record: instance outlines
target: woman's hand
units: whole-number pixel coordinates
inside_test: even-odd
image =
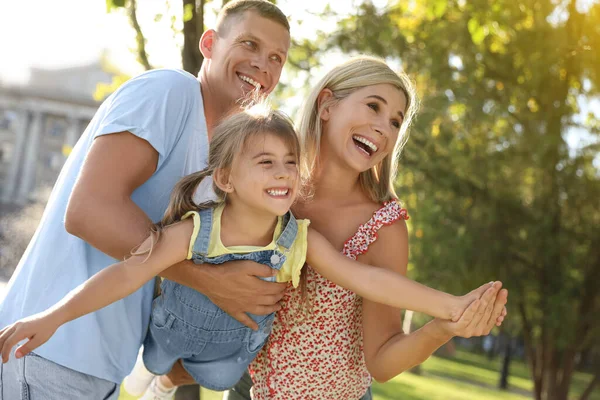
[[[479,300],[473,301],[463,314],[459,320],[455,322],[448,320],[437,319],[433,321],[439,330],[441,337],[458,336],[467,338],[475,336],[483,336],[488,335],[494,326],[500,326],[507,313],[505,306],[507,302],[508,291],[505,289],[501,289],[502,283],[497,281],[485,292]]]
[[[9,360],[11,349],[21,341],[25,339],[30,339],[16,349],[15,356],[17,359],[26,355],[47,341],[54,333],[60,325],[53,316],[51,316],[46,313],[39,313],[16,322],[0,330],[0,346],[2,357],[2,362],[5,363]]]

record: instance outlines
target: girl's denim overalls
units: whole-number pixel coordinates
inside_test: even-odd
[[[147,368],[155,374],[165,374],[169,372],[176,361],[182,358],[183,366],[201,386],[218,391],[228,389],[236,384],[269,336],[274,318],[274,313],[267,315],[248,315],[260,326],[258,331],[252,330],[231,317],[215,305],[204,295],[190,288],[165,279],[161,285],[162,294],[154,300],[149,330],[144,342],[143,360]],[[287,258],[279,249],[289,250],[297,235],[298,226],[295,217],[289,212],[284,216],[282,233],[276,242],[278,246],[276,250],[266,250],[243,254],[229,254],[208,258],[207,254],[212,226],[213,209],[200,210],[201,227],[198,236],[194,244],[192,260],[196,263],[220,264],[232,260],[251,260],[279,270]],[[264,279],[274,281],[275,277]]]

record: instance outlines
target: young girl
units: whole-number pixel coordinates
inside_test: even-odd
[[[24,338],[30,340],[16,349],[16,357],[22,357],[44,343],[62,324],[106,306],[132,293],[169,266],[186,259],[199,263],[217,264],[232,260],[252,260],[278,270],[276,281],[288,281],[298,288],[302,268],[306,261],[327,278],[369,299],[396,307],[409,308],[447,319],[458,319],[469,304],[479,298],[485,290],[485,286],[465,296],[457,297],[425,287],[394,272],[353,262],[340,254],[318,232],[308,229],[309,220],[297,220],[288,210],[298,195],[300,148],[296,134],[290,121],[280,113],[258,106],[226,119],[216,128],[211,142],[208,168],[183,178],[175,188],[163,220],[155,226],[154,233],[127,260],[108,267],[94,276],[48,310],[17,322],[0,331],[3,362],[7,360],[12,347]],[[254,332],[226,314],[203,295],[187,287],[165,279],[161,286],[161,295],[154,300],[150,326],[144,345],[143,360],[148,370],[158,375],[167,373],[178,359],[194,379],[203,386],[215,390],[225,390],[237,382],[268,338],[274,315],[261,316],[251,315],[260,328]],[[211,175],[218,200],[214,203],[194,204],[192,199],[199,182]]]

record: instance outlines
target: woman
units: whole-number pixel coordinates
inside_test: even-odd
[[[308,160],[306,167],[312,174],[310,191],[313,195],[294,207],[296,217],[311,219],[311,225],[347,256],[367,264],[387,268],[406,275],[408,255],[407,211],[401,208],[393,188],[398,155],[407,138],[408,128],[417,108],[417,102],[411,82],[404,73],[396,74],[382,61],[367,57],[359,57],[337,66],[324,77],[312,91],[301,114],[300,131],[302,145]],[[403,334],[400,310],[365,300],[325,279],[308,267],[303,291],[288,287],[283,303],[288,305],[278,312],[269,341],[250,368],[254,386],[252,390],[254,399],[369,399],[371,379],[386,381],[427,359],[434,351],[454,336],[468,337],[488,334],[494,325],[502,323],[508,292],[495,283],[480,299],[472,304],[457,323],[435,319],[413,333]],[[250,383],[247,378],[224,396],[229,399],[249,399],[248,387]]]

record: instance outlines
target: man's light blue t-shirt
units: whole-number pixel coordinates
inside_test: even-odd
[[[208,152],[207,131],[199,80],[185,71],[165,69],[150,71],[130,80],[104,101],[68,158],[55,185],[38,228],[8,285],[6,297],[0,305],[0,326],[5,326],[19,319],[44,310],[61,300],[67,293],[104,268],[117,261],[65,231],[64,217],[68,200],[90,147],[96,137],[127,130],[150,143],[159,154],[157,169],[148,181],[135,190],[131,199],[154,221],[159,221],[166,209],[172,189],[181,177],[206,167]],[[148,326],[154,283],[150,282],[133,294],[103,309],[63,325],[48,342],[34,352],[56,363],[80,372],[118,383],[131,371]]]

